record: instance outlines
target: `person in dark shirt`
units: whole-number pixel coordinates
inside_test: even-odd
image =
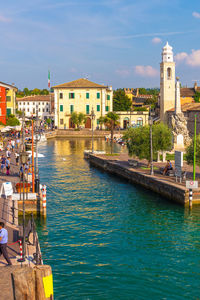
[[[173,170],[172,164],[169,159],[168,161],[167,159],[167,163],[164,169],[163,174],[163,175],[167,175],[167,174],[169,170]]]

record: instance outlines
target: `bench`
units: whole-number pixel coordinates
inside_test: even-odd
[[[137,160],[129,159],[128,162],[129,165],[135,167],[139,166],[138,165],[138,161]]]

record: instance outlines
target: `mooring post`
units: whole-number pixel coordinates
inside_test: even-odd
[[[193,194],[193,190],[191,189],[189,189],[189,205],[190,209],[192,206]]]

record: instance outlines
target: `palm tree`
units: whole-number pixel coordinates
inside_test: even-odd
[[[113,138],[114,130],[119,124],[119,115],[117,115],[117,114],[113,112],[109,112],[105,117],[104,116],[102,120],[101,120],[107,128],[109,128],[111,132],[111,155],[113,152]]]

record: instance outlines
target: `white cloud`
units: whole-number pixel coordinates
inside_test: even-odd
[[[175,59],[177,62],[185,60],[188,56],[189,55],[185,52],[180,52],[182,53],[178,53],[175,57]]]
[[[199,67],[200,65],[200,50],[192,50],[191,54],[188,54],[184,52],[178,53],[175,57],[175,58],[177,61],[178,62],[182,61],[186,63],[186,64],[191,66],[194,67]]]
[[[154,77],[158,75],[159,74],[158,70],[155,69],[151,66],[146,66],[138,65],[137,67],[136,65],[134,69],[136,74],[139,75],[143,77]]]
[[[193,17],[200,19],[200,13],[196,12],[194,12],[192,13]]]
[[[0,15],[0,22],[7,23],[11,22],[11,19],[6,17],[2,15]]]
[[[162,40],[160,38],[156,37],[152,39],[152,43],[154,44],[158,44],[162,42]]]

